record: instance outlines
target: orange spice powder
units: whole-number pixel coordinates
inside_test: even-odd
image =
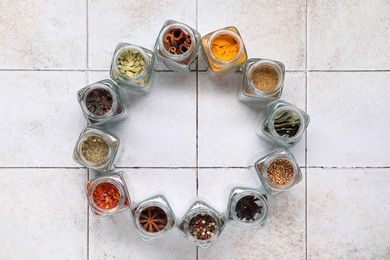
[[[239,47],[237,41],[232,37],[228,35],[220,35],[215,38],[211,43],[211,51],[214,56],[219,60],[224,61],[230,61],[237,57],[239,51]]]

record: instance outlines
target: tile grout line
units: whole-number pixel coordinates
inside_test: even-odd
[[[118,166],[117,169],[248,169],[252,167],[250,166],[205,166],[195,167],[197,166],[192,167],[158,166],[153,167],[135,166],[134,167]],[[348,170],[348,169],[352,170],[357,169],[355,170],[370,169],[390,169],[390,166],[357,166],[359,167],[351,166],[302,166],[302,168],[307,169],[316,169],[333,170],[337,169],[344,170]],[[4,166],[0,166],[0,169],[70,169],[68,170],[77,169],[86,169],[86,167],[59,167],[55,166],[49,167],[30,166],[22,167],[17,167],[9,166],[11,167]]]
[[[86,47],[87,52],[86,55],[86,72],[87,86],[89,83],[89,0],[86,0]],[[89,224],[90,220],[89,215],[89,206],[87,202],[87,260],[91,259],[90,258],[90,235]],[[87,169],[87,182],[89,181],[90,177],[90,171],[91,170]]]
[[[308,152],[307,148],[308,144],[308,139],[307,131],[305,131],[305,259],[308,259],[308,245],[307,241],[308,241],[307,237],[308,231],[307,233],[308,214],[307,207],[308,203],[307,198],[308,198],[307,194],[308,186],[308,174],[307,176],[308,168],[308,159],[307,161],[308,156]],[[305,60],[306,58],[305,67],[305,109],[308,114],[308,0],[306,0],[305,13],[306,11],[305,28]]]

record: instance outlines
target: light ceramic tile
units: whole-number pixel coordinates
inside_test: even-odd
[[[306,7],[306,1],[302,0],[276,1],[252,1],[248,0],[242,1],[225,0],[211,1],[200,0],[198,3],[198,28],[202,36],[207,34],[217,29],[223,28],[227,26],[234,26],[238,28],[248,52],[249,57],[254,58],[265,58],[282,61],[286,66],[286,69],[292,70],[305,69],[305,29]]]
[[[307,236],[308,258],[314,259],[390,259],[390,236],[388,230],[390,230],[390,192],[389,188],[390,182],[389,169],[308,169],[307,212]]]
[[[390,73],[373,72],[369,73],[359,72],[339,73],[330,72],[326,73],[309,73],[308,88],[308,110],[312,120],[308,130],[308,166],[314,166],[343,167],[390,166],[390,148],[387,137],[390,119],[389,111],[390,107],[390,92],[386,90],[386,85],[390,85]]]
[[[142,240],[132,222],[128,211],[124,211],[116,215],[99,219],[95,217],[90,212],[90,259],[97,259],[113,258],[120,259],[137,259],[141,258],[152,259],[196,259],[196,247],[191,244],[176,230],[174,230],[166,236],[162,238],[146,242]],[[162,192],[168,200],[177,218],[180,219],[189,205],[189,201],[196,195],[196,169],[122,169],[124,172],[125,179],[130,191],[130,195],[133,202],[142,200]]]
[[[0,169],[1,182],[0,186],[1,190],[0,202],[2,206],[2,211],[0,215],[0,242],[1,246],[0,259],[87,259],[87,204],[83,190],[83,186],[87,179],[87,171],[83,169],[74,170],[70,169]]]
[[[9,72],[1,71],[0,76],[2,83],[2,94],[0,98],[1,109],[0,116],[4,122],[0,126],[0,138],[1,142],[0,153],[0,165],[4,167],[21,167],[42,166],[47,167],[78,166],[72,159],[73,149],[79,135],[86,122],[76,98],[76,92],[85,85],[85,72],[45,72],[41,71],[29,72]]]
[[[206,250],[199,250],[199,259],[282,259],[286,258],[291,259],[305,259],[305,181],[304,179],[298,184],[290,190],[276,195],[269,198],[270,209],[266,225],[263,229],[247,229],[238,227],[228,224],[222,233],[218,241]],[[253,172],[247,169],[199,169],[199,196],[204,197],[213,206],[218,210],[226,212],[228,201],[229,192],[232,187],[237,185],[251,187],[258,187],[259,181]]]
[[[308,69],[344,70],[381,70],[390,68],[390,55],[388,42],[390,41],[390,2],[386,0],[380,0],[372,1],[368,0],[340,1],[322,1],[308,0]]]
[[[91,69],[109,69],[113,53],[117,44],[121,42],[125,42],[135,44],[146,48],[152,50],[158,35],[165,21],[169,19],[173,19],[185,23],[194,28],[196,24],[196,2],[191,0],[183,1],[178,1],[168,0],[160,1],[156,0],[150,1],[146,4],[142,1],[135,2],[131,1],[118,2],[113,0],[109,1],[93,0],[89,2],[89,65]]]
[[[117,134],[124,144],[124,148],[122,153],[118,162],[118,166],[123,167],[137,166],[154,167],[196,167],[196,73],[192,72],[185,76],[170,72],[158,72],[150,94],[143,96],[134,96],[123,90],[123,94],[128,96],[129,105],[127,118],[114,127],[110,127],[109,130]],[[89,81],[93,82],[107,77],[107,72],[97,73],[90,73]]]
[[[226,167],[235,166],[244,167],[249,166],[253,156],[260,155],[264,156],[270,151],[274,145],[264,136],[259,137],[256,132],[265,116],[264,108],[252,107],[238,101],[237,97],[238,81],[236,74],[216,80],[209,79],[208,73],[199,73],[199,131],[198,135],[199,145],[199,166],[217,166]],[[305,108],[305,77],[304,73],[292,73],[286,73],[284,92],[281,98],[303,109]],[[305,138],[302,138],[297,146],[291,149],[298,162],[302,167],[305,163]]]
[[[83,69],[86,65],[86,42],[87,38],[86,21],[86,5],[85,1],[56,1],[52,0],[46,1],[42,0],[32,1],[19,1],[5,0],[0,2],[0,44],[0,68],[26,69],[33,68]]]

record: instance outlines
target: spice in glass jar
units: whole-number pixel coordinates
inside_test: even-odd
[[[100,89],[95,89],[89,92],[86,98],[86,106],[87,108],[92,114],[100,116],[107,114],[111,109],[113,104],[113,99],[111,93],[105,89],[99,88]],[[118,112],[119,113],[122,111]]]
[[[228,35],[218,35],[212,40],[211,45],[211,51],[215,58],[222,61],[230,61],[237,57],[237,56],[239,52],[239,46],[237,42],[232,36]]]
[[[165,49],[170,53],[176,55],[184,54],[185,53],[190,49],[191,43],[191,38],[189,34],[179,28],[171,28],[163,37],[163,41]]]
[[[106,182],[104,182],[97,185],[92,192],[92,195],[93,201],[97,207],[98,207],[105,210],[109,210],[114,208],[118,205],[120,198],[120,193],[117,187],[113,184]]]
[[[282,186],[287,184],[293,179],[294,173],[294,169],[292,165],[289,160],[282,158],[277,158],[271,162],[268,167],[267,172],[268,178],[271,183],[277,186]]]
[[[85,159],[87,161],[93,164],[97,164],[105,160],[107,157],[109,153],[109,147],[107,143],[102,137],[94,135],[93,135],[86,138],[81,145],[81,154]]]
[[[142,211],[139,217],[139,222],[144,230],[151,233],[156,233],[161,231],[166,227],[167,223],[167,215],[164,210],[159,207],[155,206],[149,206]]]
[[[117,63],[117,67],[120,73],[127,77],[134,78],[138,76],[144,71],[145,67],[145,58],[136,50],[126,50],[119,55]]]
[[[262,202],[257,197],[250,195],[243,197],[237,201],[236,205],[235,210],[237,216],[240,220],[245,222],[254,221],[258,219],[259,217],[263,212]]]
[[[274,90],[278,83],[279,79],[277,71],[272,67],[268,65],[260,65],[254,69],[252,76],[252,81],[255,88],[261,91],[265,92],[269,92],[273,90]]]
[[[282,137],[290,137],[288,138],[295,136],[298,132],[301,126],[301,116],[294,112],[289,110],[283,110],[276,114],[273,120],[273,125],[276,132],[276,133]]]
[[[216,222],[213,217],[208,214],[204,213],[200,213],[202,214],[198,214],[191,219],[189,223],[189,231],[192,236],[196,239],[201,240],[207,240],[215,236],[216,224]]]

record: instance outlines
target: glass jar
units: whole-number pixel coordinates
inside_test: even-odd
[[[162,237],[175,228],[176,222],[175,217],[171,208],[166,198],[162,195],[157,195],[147,199],[135,204],[131,208],[131,215],[133,222],[142,238],[142,239],[146,241]]]
[[[283,88],[284,84],[285,72],[285,68],[283,63],[276,61],[264,59],[249,59],[245,64],[239,77],[239,88],[238,97],[240,101],[246,102],[257,103],[273,101],[279,99],[282,93]],[[273,73],[273,76],[277,75],[277,82],[265,82],[262,86],[261,83],[255,83],[264,75],[258,74],[260,68],[268,69],[268,73]],[[267,78],[263,80],[271,80],[267,76]]]
[[[238,71],[240,67],[246,62],[247,58],[247,53],[242,39],[238,31],[235,27],[232,26],[217,30],[204,36],[202,39],[202,54],[205,60],[209,67],[208,66],[209,77],[218,77],[226,75],[230,73]],[[226,60],[218,59],[213,53],[212,49],[212,45],[216,39],[221,37],[229,37],[229,39],[233,39],[238,45],[238,51],[236,56],[231,59]]]
[[[73,155],[73,159],[78,163],[88,168],[93,169],[99,171],[106,172],[114,168],[114,162],[116,158],[120,146],[120,142],[119,138],[112,134],[106,132],[96,127],[89,126],[83,129],[76,144]]]
[[[149,93],[153,84],[155,74],[153,69],[155,57],[153,51],[134,45],[125,43],[121,43],[116,47],[111,64],[110,74],[111,78],[121,87],[140,93]]]
[[[256,161],[254,167],[264,187],[269,194],[275,194],[290,189],[301,181],[303,177],[299,167],[295,159],[289,150],[285,149],[278,149],[265,156]]]
[[[116,119],[122,117],[125,113],[125,108],[123,104],[119,94],[118,85],[111,80],[106,79],[92,84],[85,87],[78,91],[77,94],[78,101],[82,109],[83,113],[87,120],[89,125],[100,125],[105,124],[111,122]]]
[[[289,103],[281,100],[275,102],[268,105],[267,110],[267,114],[261,126],[261,132],[266,136],[275,142],[279,145],[286,147],[292,147],[296,145],[303,135],[308,126],[310,120],[309,116],[305,112]]]
[[[266,194],[262,194],[257,190],[250,188],[240,187],[236,187],[232,189],[230,194],[228,207],[227,209],[228,215],[228,219],[231,223],[242,227],[253,228],[263,228],[265,225],[268,213],[268,202]]]
[[[85,187],[86,191],[87,199],[92,212],[96,217],[100,217],[105,216],[112,215],[121,211],[125,210],[129,208],[131,203],[127,188],[121,171],[116,173],[112,173],[112,175],[95,179],[88,182]]]
[[[197,56],[201,37],[200,33],[187,25],[173,20],[166,21],[161,30],[157,39],[154,50],[157,62],[163,62],[170,70],[182,73],[188,73],[190,70],[190,66]]]
[[[226,223],[226,219],[224,215],[220,213],[209,205],[202,201],[198,200],[192,204],[188,210],[185,214],[180,222],[179,229],[180,233],[186,237],[190,241],[195,244],[199,247],[203,248],[207,248],[217,240],[224,228]]]

